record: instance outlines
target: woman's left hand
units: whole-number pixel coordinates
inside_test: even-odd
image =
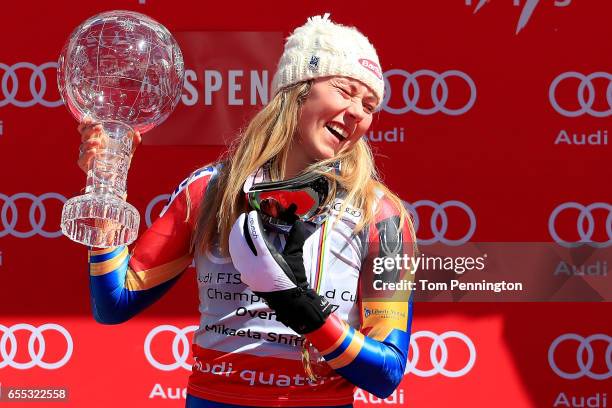
[[[267,238],[257,211],[240,214],[231,231],[229,239],[229,249],[234,267],[240,272],[242,281],[250,287],[253,292],[262,297],[277,314],[277,319],[300,334],[311,332],[322,326],[331,311],[331,303],[311,289],[307,281],[303,261],[303,247],[305,240],[304,223],[298,220],[294,223],[282,253],[278,252],[274,246]]]

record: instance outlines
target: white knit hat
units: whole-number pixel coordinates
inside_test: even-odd
[[[338,75],[352,78],[360,81],[369,87],[378,98],[378,103],[382,103],[384,91],[384,82],[382,72],[376,50],[366,37],[355,28],[333,23],[329,18],[329,12],[324,15],[310,17],[304,25],[295,29],[293,33],[288,37],[272,83],[272,94],[274,95],[282,88],[304,80],[320,77]]]

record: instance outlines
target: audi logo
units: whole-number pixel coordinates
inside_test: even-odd
[[[560,114],[567,117],[576,117],[584,114],[588,114],[595,117],[607,117],[612,115],[612,74],[605,72],[596,72],[586,75],[578,72],[570,71],[561,74],[554,79],[549,88],[549,100],[554,109]],[[557,87],[560,83],[569,78],[574,78],[580,81],[576,95],[579,109],[573,110],[569,110],[562,107],[558,102],[556,94]],[[593,107],[597,93],[592,81],[595,79],[603,79],[609,82],[604,92],[609,109],[596,111]],[[600,95],[602,90],[598,90]]]
[[[454,378],[463,376],[469,372],[475,364],[476,358],[476,349],[473,343],[469,337],[462,333],[457,331],[449,331],[439,334],[429,331],[419,331],[412,334],[410,340],[410,347],[412,351],[412,358],[408,359],[405,371],[405,374],[412,373],[420,377],[429,377],[438,374],[448,377]],[[459,370],[452,371],[445,368],[448,360],[449,351],[445,341],[451,338],[455,338],[460,340],[467,348],[469,352],[469,358],[465,365]],[[430,350],[429,357],[433,367],[428,370],[421,370],[416,367],[420,356],[420,351],[417,340],[421,338],[429,338],[433,340]],[[438,350],[440,350],[440,357],[438,360]]]
[[[566,333],[556,338],[551,344],[548,351],[548,358],[549,364],[553,371],[561,378],[572,380],[586,376],[592,379],[599,380],[605,380],[612,377],[612,337],[604,334],[594,334],[586,338],[574,333]],[[555,360],[555,352],[558,346],[565,341],[573,341],[579,342],[576,351],[576,361],[580,370],[573,372],[568,372],[561,370]],[[595,373],[592,370],[595,358],[592,344],[596,341],[601,341],[607,343],[604,359],[608,372]],[[586,362],[585,359],[585,350],[586,352]]]
[[[612,245],[612,205],[601,202],[597,202],[586,206],[576,202],[566,202],[556,207],[550,215],[548,224],[549,232],[553,239],[560,245],[568,248],[581,246],[585,244],[594,247],[606,247]],[[579,241],[567,241],[562,239],[559,235],[556,228],[556,220],[560,213],[568,209],[575,209],[579,211],[579,215],[577,219],[576,226],[580,239]],[[596,209],[602,209],[608,212],[605,222],[606,233],[608,238],[606,241],[598,242],[592,240],[595,228],[595,219],[591,211]],[[586,221],[586,231],[585,228],[585,219]]]
[[[180,329],[171,325],[160,325],[149,332],[145,339],[144,346],[144,352],[148,361],[153,367],[163,371],[172,371],[181,367],[187,370],[191,370],[191,365],[187,363],[190,349],[190,342],[187,335],[197,330],[198,326],[194,325]],[[160,363],[153,355],[151,348],[151,344],[156,336],[163,332],[171,332],[175,335],[171,345],[172,354],[174,359],[174,363],[168,364]],[[179,348],[179,343],[183,346]]]
[[[0,193],[0,202],[2,202],[0,212],[0,238],[9,235],[19,238],[28,238],[36,235],[40,235],[47,238],[55,238],[63,235],[59,226],[59,220],[49,223],[53,226],[54,230],[45,229],[47,217],[47,210],[44,203],[48,200],[57,200],[62,204],[67,200],[64,196],[58,193],[51,192],[36,196],[30,193],[23,192],[10,196]],[[18,223],[19,217],[16,201],[21,199],[31,201],[28,217],[29,223],[29,229],[25,231],[18,231],[16,227]]]
[[[467,243],[471,238],[475,232],[477,223],[475,214],[469,206],[461,201],[453,200],[446,201],[440,204],[434,202],[430,200],[420,200],[413,203],[403,202],[405,207],[414,216],[414,229],[418,232],[420,221],[417,209],[421,207],[430,207],[434,209],[430,222],[431,230],[435,236],[428,239],[418,238],[420,245],[429,245],[437,242],[441,242],[450,246],[458,246]],[[448,231],[448,216],[446,213],[446,208],[456,207],[462,210],[468,216],[469,222],[469,227],[463,236],[458,239],[449,239],[445,237]],[[155,206],[160,202],[166,202],[170,196],[169,194],[162,194],[153,198],[146,207],[145,218],[148,228],[152,223],[152,213]]]
[[[385,89],[385,94],[382,104],[382,109],[389,113],[397,115],[413,111],[418,114],[429,115],[439,112],[454,116],[463,114],[471,109],[475,102],[477,94],[476,86],[473,80],[464,72],[457,70],[450,70],[440,73],[427,69],[417,70],[413,74],[401,69],[392,69],[384,73]],[[54,107],[61,106],[63,102],[60,97],[56,99],[49,99],[47,95],[48,88],[56,88],[48,86],[45,72],[49,69],[57,70],[58,66],[57,62],[48,62],[38,65],[28,62],[19,62],[10,66],[0,62],[0,73],[1,77],[0,84],[0,107],[11,104],[18,107],[25,108],[39,104],[46,107]],[[445,80],[450,77],[461,78],[468,88],[470,96],[467,102],[462,106],[454,108],[447,106],[449,95],[449,86]],[[393,76],[399,76],[405,78],[401,93],[404,105],[399,107],[390,106],[392,91],[389,78]],[[428,108],[418,106],[421,90],[418,79],[422,77],[428,77],[433,78],[430,93],[433,106]],[[26,100],[19,100],[18,96],[20,84],[17,72],[20,70],[26,70],[30,73],[28,82],[30,98]],[[413,96],[409,96],[409,90],[412,86]],[[55,77],[56,71],[51,75]]]
[[[439,335],[430,331],[420,331],[411,334],[410,345],[412,352],[412,358],[407,361],[405,374],[412,373],[421,377],[428,377],[438,374],[453,378],[460,377],[468,373],[475,364],[476,356],[476,349],[470,338],[458,331],[449,331]],[[153,367],[163,371],[172,371],[182,367],[186,370],[191,370],[191,366],[186,362],[189,356],[190,344],[187,335],[196,331],[199,327],[194,325],[180,329],[171,325],[160,325],[149,332],[144,343],[144,352],[147,359]],[[469,358],[464,367],[458,370],[452,371],[445,368],[448,360],[448,350],[445,340],[455,338],[463,341],[469,352]],[[171,346],[174,362],[169,364],[160,363],[153,355],[151,348],[151,344],[156,336],[163,332],[169,332],[174,334]],[[419,361],[420,353],[417,340],[424,337],[433,339],[433,343],[430,350],[430,359],[434,368],[428,370],[421,370],[416,367]],[[438,360],[438,348],[441,352]]]
[[[393,69],[384,72],[385,91],[382,103],[382,110],[389,113],[397,115],[413,111],[418,114],[423,115],[431,115],[438,112],[442,112],[448,115],[457,116],[465,113],[471,109],[474,104],[476,99],[477,91],[475,83],[466,73],[456,70],[452,70],[446,71],[440,74],[428,69],[418,70],[412,73],[399,69]],[[468,100],[463,106],[456,108],[451,108],[447,106],[449,95],[449,87],[445,80],[450,77],[457,77],[463,80],[469,89],[470,95]],[[418,107],[421,91],[418,80],[420,77],[429,77],[433,78],[433,83],[430,90],[431,99],[433,103],[433,107],[429,108]],[[402,96],[404,105],[399,107],[393,107],[389,104],[392,93],[392,89],[389,78],[396,75],[404,78],[404,83],[402,87]],[[413,95],[411,99],[409,92],[411,86],[413,90]]]
[[[51,370],[59,368],[65,365],[71,357],[73,350],[73,341],[68,331],[63,327],[57,324],[51,323],[44,324],[39,327],[24,323],[8,327],[0,324],[0,331],[3,335],[0,339],[0,369],[9,366],[21,370],[25,370],[37,366],[46,369]],[[54,330],[60,333],[65,339],[67,346],[64,356],[59,360],[55,362],[46,362],[42,360],[46,350],[46,343],[43,333],[49,330]],[[18,362],[14,360],[18,349],[18,342],[15,333],[21,330],[29,331],[28,352],[31,360],[28,362]],[[35,346],[38,341],[38,350],[36,353]]]
[[[47,107],[57,107],[63,104],[62,98],[52,99],[48,99],[46,94],[48,86],[45,74],[45,70],[52,68],[57,71],[58,66],[57,62],[48,62],[38,66],[28,62],[20,62],[10,66],[0,62],[0,73],[1,77],[0,84],[1,93],[0,98],[0,107],[11,104],[18,107],[24,108],[33,106],[37,104]],[[17,73],[20,69],[29,71],[29,87],[30,99],[26,100],[18,100],[17,97],[20,85]],[[55,77],[56,71],[51,75]]]
[[[439,204],[430,200],[420,200],[413,203],[403,202],[406,209],[413,215],[414,221],[414,227],[417,234],[417,238],[420,245],[429,245],[440,242],[450,246],[458,246],[466,243],[470,240],[474,233],[476,228],[476,217],[472,209],[466,204],[460,201],[454,200],[450,200]],[[446,238],[449,223],[446,209],[456,207],[462,210],[468,216],[469,222],[469,226],[465,234],[460,239],[450,239]],[[419,226],[421,221],[417,209],[421,207],[429,207],[433,208],[433,213],[430,220],[430,227],[434,237],[427,239],[418,237]]]

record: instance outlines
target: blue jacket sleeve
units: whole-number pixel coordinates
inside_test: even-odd
[[[98,322],[106,324],[116,324],[126,321],[156,301],[176,283],[182,273],[192,263],[192,256],[190,252],[190,239],[197,218],[196,214],[208,181],[213,173],[213,168],[209,167],[199,170],[183,181],[173,193],[159,217],[152,225],[137,241],[131,253],[126,245],[105,249],[89,249],[90,292],[92,308],[94,317]]]
[[[406,219],[401,229],[399,223],[399,214],[391,203],[382,201],[374,221],[370,225],[368,231],[368,253],[361,267],[359,289],[359,300],[361,323],[359,331],[350,326],[334,314],[330,315],[322,327],[307,335],[308,340],[318,349],[331,368],[355,385],[382,399],[391,395],[403,379],[408,355],[413,308],[413,295],[410,285],[414,278],[413,272],[408,269],[384,267],[384,259],[414,255],[414,234],[410,220]]]

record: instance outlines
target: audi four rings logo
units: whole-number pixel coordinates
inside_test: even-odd
[[[440,74],[428,69],[418,70],[412,73],[399,69],[392,69],[384,73],[385,91],[382,103],[382,109],[389,113],[398,115],[413,111],[418,114],[425,115],[430,115],[439,112],[454,116],[463,114],[470,110],[476,101],[477,90],[474,82],[466,73],[456,70],[452,70],[446,71]],[[450,77],[456,77],[462,79],[468,88],[470,95],[468,100],[463,106],[452,108],[447,105],[449,97],[449,87],[445,79]],[[430,95],[434,106],[427,108],[417,106],[421,95],[421,90],[418,79],[422,77],[430,77],[434,79],[430,89]],[[392,89],[389,78],[393,76],[399,76],[405,79],[402,88],[401,93],[403,101],[403,106],[393,107],[389,104],[392,93]],[[413,91],[413,95],[411,98],[408,90],[412,87]]]
[[[576,202],[566,202],[556,207],[550,215],[548,224],[549,232],[552,237],[558,244],[568,248],[581,246],[585,244],[594,247],[602,248],[612,245],[612,205],[607,203],[599,202],[594,203],[585,206]],[[580,211],[576,223],[576,228],[580,238],[580,241],[565,241],[558,235],[556,221],[559,214],[568,209],[574,209]],[[607,240],[599,242],[592,240],[596,224],[592,211],[597,209],[607,211],[607,216],[605,219],[605,228],[607,236]],[[586,222],[586,231],[585,228],[585,220]]]
[[[559,114],[569,117],[575,117],[587,114],[596,117],[607,117],[612,115],[612,74],[605,72],[596,72],[586,75],[578,72],[570,71],[561,74],[554,79],[549,88],[549,99],[552,106]],[[558,102],[556,92],[557,88],[560,83],[569,78],[574,78],[580,81],[576,91],[576,100],[579,104],[579,108],[574,110],[569,110],[562,107]],[[608,107],[608,109],[602,110],[597,110],[593,108],[597,96],[602,97],[605,95]],[[607,87],[595,89],[593,82],[596,79],[603,79],[608,81]]]
[[[1,74],[0,87],[2,93],[0,96],[0,107],[11,104],[18,107],[24,108],[33,106],[37,104],[47,107],[54,107],[61,106],[63,102],[61,98],[53,99],[47,95],[48,86],[45,71],[49,69],[53,68],[51,76],[55,77],[58,66],[57,62],[48,62],[38,66],[28,62],[20,62],[9,66],[9,65],[0,62],[0,76]],[[29,89],[29,99],[21,100],[17,98],[20,85],[19,79],[17,73],[20,69],[29,72],[29,79],[28,83]],[[51,88],[55,88],[54,84]]]
[[[36,366],[50,370],[59,368],[65,365],[71,357],[73,350],[73,340],[68,331],[63,327],[57,324],[51,323],[44,324],[37,328],[29,324],[22,323],[8,327],[0,324],[0,331],[3,335],[0,339],[0,369],[8,366],[16,369],[25,370]],[[53,330],[58,332],[64,337],[67,346],[64,356],[56,362],[47,362],[43,360],[46,349],[46,344],[43,332]],[[15,333],[21,330],[30,331],[29,340],[27,346],[30,358],[30,361],[24,362],[18,362],[14,360],[19,346]],[[35,350],[35,343],[38,342],[38,351]]]
[[[604,334],[594,334],[587,337],[584,337],[574,333],[566,333],[556,338],[551,344],[548,351],[548,358],[549,364],[553,371],[561,378],[572,380],[586,376],[595,380],[605,380],[612,377],[612,337]],[[555,352],[558,346],[565,341],[573,341],[578,342],[575,357],[579,369],[575,372],[568,372],[560,369],[555,359]],[[597,341],[600,341],[607,345],[604,355],[598,357],[603,357],[608,372],[595,372],[592,370],[595,360],[595,353],[592,345]],[[585,350],[586,352],[586,362],[585,359]]]
[[[468,373],[475,364],[476,356],[476,349],[471,339],[461,332],[451,331],[439,334],[429,331],[420,331],[411,334],[410,346],[412,350],[412,358],[407,361],[405,374],[411,373],[421,377],[428,377],[438,374],[453,378],[462,376]],[[189,341],[187,334],[194,332],[198,327],[194,325],[180,329],[171,325],[160,325],[149,332],[144,342],[144,351],[147,359],[152,366],[163,371],[171,371],[180,368],[191,370],[191,365],[187,363],[189,355]],[[445,367],[448,361],[449,350],[445,341],[452,338],[460,339],[469,351],[469,358],[465,365],[459,370],[449,370]],[[151,344],[156,336],[163,332],[169,332],[174,334],[171,346],[174,362],[167,364],[161,363],[152,355]],[[426,370],[416,368],[421,353],[416,340],[425,337],[433,340],[430,351],[430,358],[433,368]],[[441,352],[438,360],[438,348]]]
[[[423,115],[430,115],[438,112],[442,112],[448,115],[460,115],[471,109],[475,102],[477,93],[475,83],[466,73],[456,70],[450,70],[440,73],[426,69],[418,70],[412,73],[399,69],[392,69],[384,73],[384,78],[386,90],[382,106],[383,111],[393,114],[402,114],[411,111]],[[39,104],[46,107],[57,107],[63,104],[61,98],[53,99],[47,95],[49,88],[56,88],[48,85],[46,71],[53,69],[51,75],[55,78],[58,62],[48,62],[38,65],[28,62],[20,62],[12,65],[0,63],[0,87],[1,91],[0,100],[0,107],[10,104],[19,107],[25,108]],[[449,95],[449,86],[446,81],[450,77],[456,77],[461,79],[469,89],[469,99],[463,106],[455,107],[447,106]],[[397,107],[389,106],[392,93],[389,77],[398,76],[404,79],[401,93],[404,105]],[[422,90],[418,80],[423,77],[429,77],[434,80],[429,92],[434,106],[425,108],[418,105]],[[20,69],[29,72],[29,99],[18,100],[20,85],[19,78],[17,74]],[[410,97],[409,91],[412,86],[414,96]]]
[[[0,238],[9,235],[19,238],[28,238],[36,235],[40,235],[47,238],[55,238],[63,235],[59,226],[59,220],[53,220],[47,224],[47,210],[44,203],[48,200],[58,200],[62,205],[67,199],[61,194],[52,192],[43,194],[39,196],[24,192],[15,194],[11,196],[0,193],[0,202],[2,202],[0,212]],[[29,229],[25,231],[20,231],[16,229],[19,219],[19,215],[16,202],[21,199],[31,201],[28,215],[29,225]]]
[[[440,204],[434,202],[430,200],[420,200],[413,203],[403,202],[406,209],[413,215],[414,221],[414,228],[418,235],[420,220],[417,209],[420,207],[429,207],[433,208],[433,213],[430,220],[430,227],[434,237],[427,239],[423,239],[417,236],[418,241],[420,245],[429,245],[438,242],[451,246],[456,246],[464,244],[468,242],[474,234],[476,227],[476,217],[472,209],[466,204],[460,201],[454,200],[446,201]],[[460,239],[450,239],[446,238],[449,223],[446,209],[456,207],[462,210],[468,216],[469,222],[469,226],[465,234]]]
[[[440,334],[429,331],[419,331],[412,334],[410,340],[410,347],[412,351],[412,358],[408,359],[406,367],[405,374],[412,373],[420,377],[429,377],[438,374],[448,377],[454,378],[463,376],[469,372],[475,364],[476,358],[476,349],[473,343],[469,337],[462,333],[457,331],[450,331]],[[465,365],[460,369],[454,371],[446,369],[449,353],[448,347],[445,341],[451,338],[455,338],[460,340],[467,348],[469,352],[469,358]],[[421,370],[416,367],[420,356],[420,350],[418,346],[417,340],[424,337],[434,340],[430,349],[429,358],[433,367],[428,370]],[[438,350],[440,350],[440,358],[438,358]]]
[[[149,332],[144,343],[144,352],[147,359],[152,366],[163,371],[170,371],[175,370],[181,367],[187,370],[191,370],[191,365],[187,363],[190,350],[190,342],[186,334],[193,333],[199,327],[194,325],[179,329],[171,325],[160,325]],[[163,332],[171,332],[175,335],[171,345],[172,354],[174,359],[174,362],[170,364],[165,364],[158,361],[153,355],[151,348],[151,344],[156,336]]]

